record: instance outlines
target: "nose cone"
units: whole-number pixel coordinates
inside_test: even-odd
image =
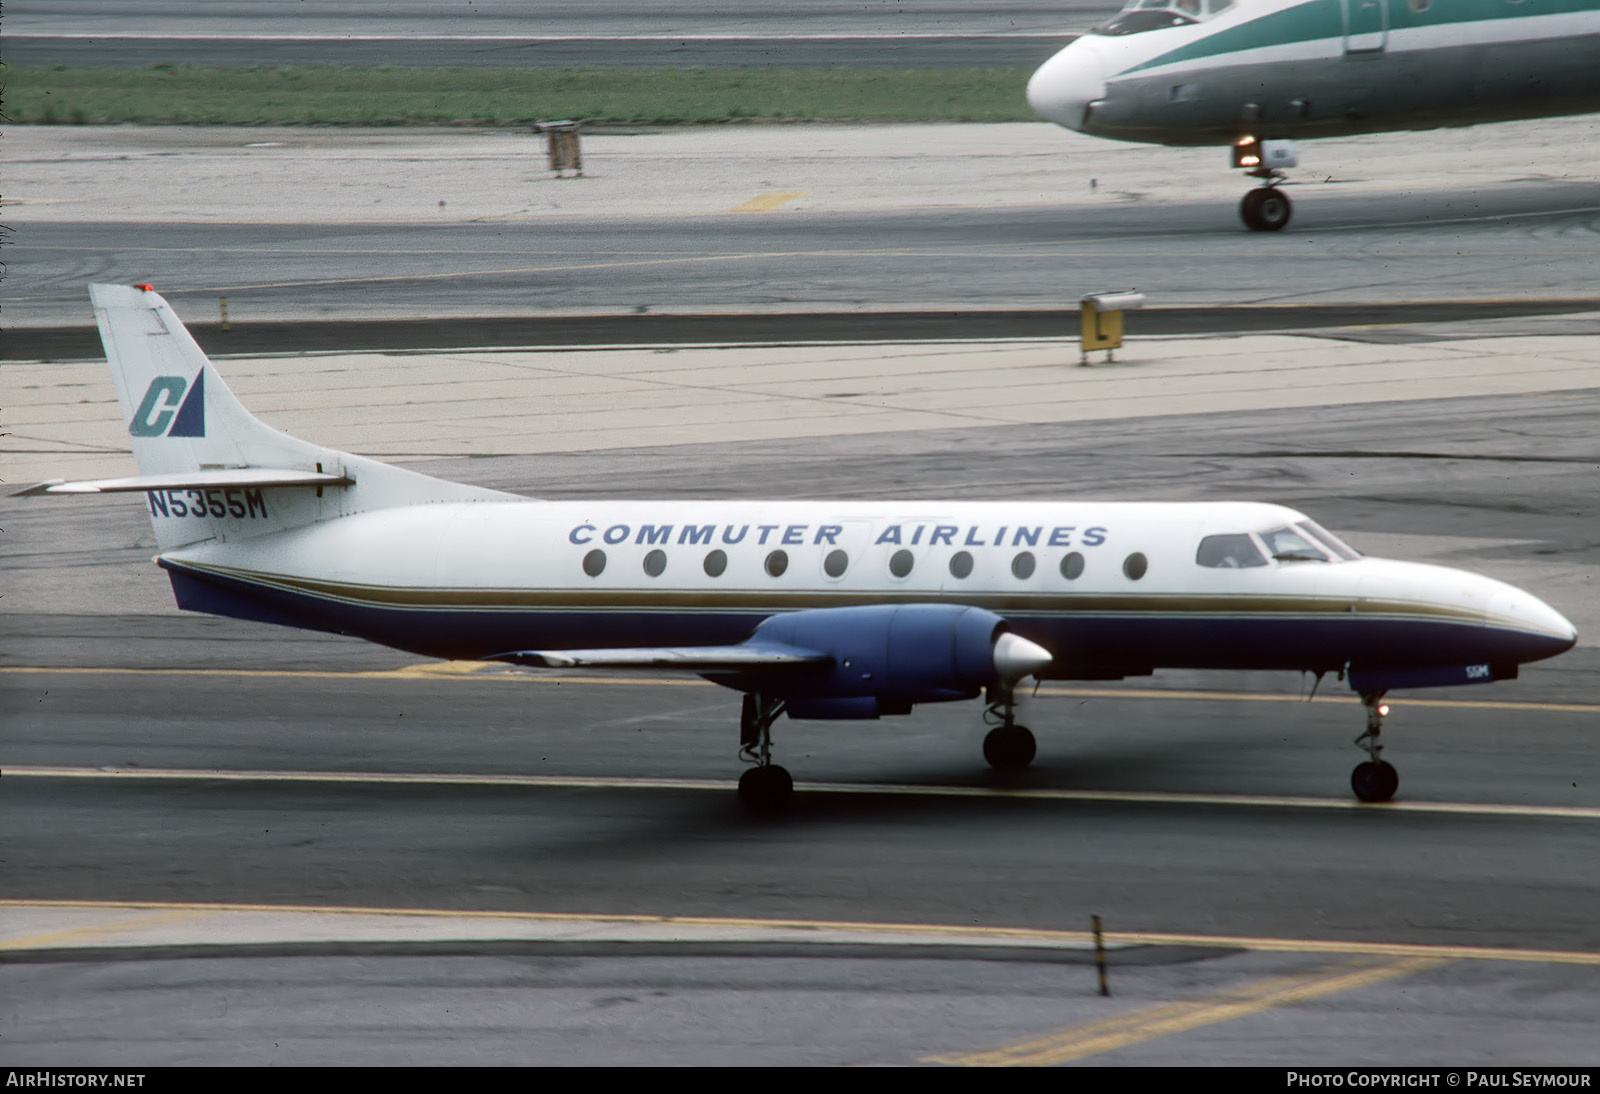
[[[994,644],[993,659],[996,672],[1001,680],[1011,683],[1040,670],[1053,660],[1052,655],[1038,644],[1014,634],[1008,632],[1000,635]]]
[[[1573,624],[1558,612],[1534,596],[1512,586],[1501,586],[1489,599],[1486,622],[1491,626],[1517,630],[1537,640],[1535,655],[1531,660],[1554,656],[1573,647],[1577,640],[1577,631]]]
[[[1029,81],[1026,94],[1029,105],[1040,117],[1073,130],[1082,130],[1087,123],[1089,104],[1106,97],[1105,67],[1094,40],[1087,38],[1080,38],[1054,56],[1036,71]]]

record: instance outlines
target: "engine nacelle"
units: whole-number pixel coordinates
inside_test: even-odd
[[[761,682],[759,690],[775,696],[793,696],[804,710],[811,700],[875,699],[875,710],[887,714],[915,704],[971,698],[995,682],[1010,683],[1050,662],[1047,651],[1008,632],[1004,619],[988,610],[960,605],[921,604],[896,606],[884,605],[803,611],[774,616],[759,625],[749,642],[767,642],[830,654],[834,663],[816,673]],[[866,711],[867,703],[812,703],[822,717],[872,717],[844,711]]]

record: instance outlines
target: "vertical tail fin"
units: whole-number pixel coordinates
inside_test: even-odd
[[[245,538],[366,510],[429,502],[507,499],[511,495],[439,480],[294,438],[260,422],[233,395],[166,301],[148,286],[90,285],[90,295],[139,472],[135,479],[54,486],[49,492],[83,492],[81,486],[102,490],[143,490],[147,495],[158,544],[162,550],[207,539]],[[316,473],[338,476],[344,483],[325,489],[326,483],[301,481]]]
[[[326,450],[267,427],[248,413],[214,371],[209,360],[165,300],[148,286],[90,285],[89,292],[140,474],[162,474],[226,468],[264,467],[312,470]]]

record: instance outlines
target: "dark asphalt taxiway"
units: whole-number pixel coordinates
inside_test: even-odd
[[[8,898],[673,915],[1081,928],[1097,913],[1113,928],[1243,939],[1237,949],[1160,960],[1125,980],[1134,1010],[1283,973],[1363,986],[1318,1010],[1262,1004],[1258,1017],[1171,1039],[1149,1024],[1103,1051],[1062,1033],[1030,1061],[1389,1062],[1592,1059],[1592,1021],[1600,1012],[1600,971],[1546,960],[1459,963],[1474,946],[1600,954],[1593,838],[1600,821],[1600,658],[1583,646],[1504,685],[1398,698],[1388,737],[1404,799],[1395,809],[1351,807],[1345,786],[1360,709],[1347,701],[1300,702],[1295,679],[1181,674],[1093,687],[1050,686],[1027,705],[1042,748],[1036,767],[1009,781],[982,766],[976,708],[960,704],[874,724],[781,723],[777,748],[802,784],[819,784],[782,820],[751,821],[734,802],[734,696],[700,682],[401,672],[411,659],[353,641],[194,616],[4,616],[0,801]],[[521,1040],[479,1009],[431,1056],[369,1024],[342,1022],[338,1043],[360,1059],[916,1062],[1091,1023],[1089,971],[882,958],[780,964],[805,954],[540,951],[506,953],[261,950],[247,966],[195,965],[199,952],[152,954],[144,968],[33,955],[0,966],[0,978],[44,995],[60,1029],[96,1044],[139,1042],[150,1059],[256,1059],[261,1029],[282,1032],[299,1060],[329,1059],[305,1019],[330,992],[378,1010],[401,1005],[387,985],[418,978],[404,997],[444,1009],[490,980],[505,985]],[[1542,559],[1551,574],[1588,575],[1597,563],[1592,392],[1041,427],[443,463],[428,469],[546,495],[1006,496],[1257,497],[1296,503],[1361,544],[1362,534],[1413,535],[1443,562],[1484,569]],[[7,505],[8,569],[64,582],[151,551],[139,506],[90,501],[88,507]],[[1421,964],[1328,972],[1323,958],[1267,967],[1259,942],[1434,946]],[[756,1006],[796,1016],[800,991],[857,1015],[854,1032],[792,1021],[724,1041],[707,1032]],[[92,1020],[94,998],[114,985],[149,1004],[151,974],[191,1009],[153,1031],[137,1007]],[[225,995],[196,986],[215,977],[258,985],[248,1025],[190,1012]],[[987,1022],[956,1030],[944,999],[982,999]],[[52,1059],[65,1042],[33,1025],[25,1042]],[[412,1013],[417,1029],[444,1030],[449,1020]],[[377,959],[391,975],[380,983],[361,971]],[[1404,1030],[1378,1018],[1404,1005]],[[556,1034],[565,1013],[579,1040]]]
[[[1427,320],[1418,303],[1493,299],[1513,308],[1574,307],[1572,297],[1593,297],[1600,185],[1569,181],[1391,194],[1376,204],[1370,195],[1318,190],[1299,200],[1294,225],[1272,236],[1242,231],[1231,202],[1170,201],[1105,205],[798,213],[758,218],[708,216],[490,220],[443,223],[281,224],[36,223],[22,229],[8,255],[7,309],[18,316],[81,316],[86,280],[160,285],[182,314],[191,299],[198,320],[215,318],[217,295],[229,297],[236,325],[260,316],[371,317],[375,301],[410,316],[514,316],[666,311],[693,312],[883,309],[1075,307],[1079,295],[1111,286],[1137,286],[1154,303],[1198,310],[1223,306],[1335,306],[1403,300],[1397,309],[1375,308],[1367,322]],[[455,345],[480,345],[467,329]]]

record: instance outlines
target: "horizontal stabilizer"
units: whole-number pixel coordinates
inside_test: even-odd
[[[231,469],[209,469],[82,481],[49,480],[17,492],[12,496],[67,495],[159,491],[168,490],[285,487],[345,487],[353,485],[355,480],[349,476],[310,471],[266,468],[235,468]]]
[[[484,660],[502,661],[533,667],[566,668],[659,669],[698,672],[749,670],[753,668],[814,667],[830,664],[834,659],[828,654],[778,644],[741,645],[514,651],[490,656]]]

